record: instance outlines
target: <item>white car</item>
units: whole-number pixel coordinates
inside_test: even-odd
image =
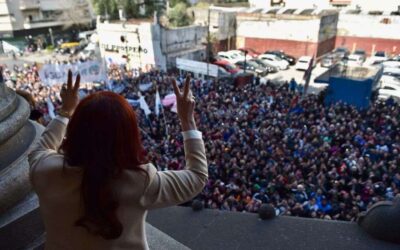
[[[383,71],[384,75],[385,73],[387,74],[400,75],[400,67],[384,67]]]
[[[400,85],[391,83],[381,83],[380,89],[384,89],[391,90],[399,91],[400,93]]]
[[[382,75],[382,76],[379,82],[380,84],[381,85],[386,84],[390,84],[399,85],[400,87],[400,80],[393,76],[387,75]]]
[[[381,51],[377,51],[375,54],[368,59],[369,64],[373,65],[374,64],[380,63],[388,60],[389,59],[386,53],[387,52]]]
[[[400,91],[396,90],[386,89],[379,89],[378,92],[378,99],[385,100],[386,100],[391,97],[397,102],[400,102]]]
[[[289,63],[285,60],[282,59],[275,55],[269,54],[260,54],[258,58],[270,65],[274,66],[281,70],[285,70],[289,68]]]
[[[400,68],[400,61],[392,60],[388,60],[386,61],[385,61],[381,64],[385,67],[392,68]]]
[[[362,66],[364,59],[364,57],[360,55],[356,54],[352,54],[348,56],[347,65],[350,66]]]
[[[311,56],[303,56],[301,57],[300,57],[295,66],[295,69],[298,70],[302,70],[306,71],[308,69],[311,62],[312,58]]]
[[[238,61],[242,61],[243,58],[242,58],[237,55],[233,53],[225,52],[218,52],[218,54],[217,54],[220,59],[225,60],[232,64],[234,64],[238,62]]]
[[[226,52],[232,54],[238,55],[237,56],[242,58],[243,62],[246,58],[246,60],[250,60],[254,58],[253,57],[247,54],[245,57],[245,53],[243,51],[237,50],[231,50]]]

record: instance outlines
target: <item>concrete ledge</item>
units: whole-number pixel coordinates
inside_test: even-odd
[[[188,250],[190,249],[163,232],[158,229],[147,223],[146,224],[146,236],[148,243],[150,249],[154,249],[155,250],[159,249],[170,250]]]
[[[14,137],[5,144],[1,145],[0,156],[1,160],[0,165],[0,214],[2,213],[22,199],[31,191],[31,186],[29,180],[29,164],[27,160],[27,156],[31,147],[39,138],[44,129],[44,128],[35,122],[29,121]],[[8,149],[13,150],[10,153]]]
[[[13,90],[12,92],[9,88],[5,88],[3,94],[6,96],[4,97],[0,95],[0,122],[6,118],[16,109],[18,105],[18,100],[17,95]],[[1,89],[1,85],[0,87]]]
[[[315,249],[322,250],[338,250],[353,249],[374,250],[378,249],[383,250],[389,250],[400,249],[400,245],[393,244],[386,242],[377,240],[371,237],[360,228],[356,223],[320,220],[283,216],[267,221],[260,220],[256,214],[233,212],[226,212],[215,210],[203,210],[199,212],[194,212],[191,208],[181,207],[172,207],[163,209],[150,211],[147,218],[148,222],[162,231],[166,233],[178,241],[192,249],[261,249],[288,250],[286,249],[307,250]]]
[[[22,97],[18,96],[17,96],[18,101],[18,105],[15,111],[5,119],[0,122],[0,145],[2,144],[18,132],[26,123],[29,117],[30,113],[30,109],[28,104]]]

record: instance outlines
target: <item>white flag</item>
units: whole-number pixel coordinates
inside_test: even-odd
[[[49,96],[46,100],[49,114],[49,115],[53,120],[55,117],[55,108]]]
[[[155,106],[155,113],[157,116],[158,117],[160,112],[160,108],[162,108],[161,105],[161,101],[160,96],[158,91],[158,89],[156,93]]]
[[[153,84],[151,81],[150,83],[144,84],[139,84],[139,87],[140,91],[144,92],[150,89],[153,85]]]
[[[141,96],[139,100],[140,106],[140,107],[144,112],[147,117],[151,112],[148,105],[145,100],[144,97],[145,96]]]

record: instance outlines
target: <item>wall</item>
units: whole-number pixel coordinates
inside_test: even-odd
[[[12,30],[12,22],[9,10],[6,1],[1,1],[0,4],[0,36],[4,34],[10,34]]]
[[[368,37],[373,38],[400,39],[400,16],[381,15],[377,16],[369,15],[362,15],[340,14],[339,18],[338,27],[338,35],[341,36]]]
[[[153,46],[152,23],[148,22],[139,22],[134,24],[110,23],[98,23],[97,28],[98,26],[99,42],[102,57],[109,63],[110,62],[120,64],[126,63],[126,59],[122,56],[129,55],[130,68],[142,68],[144,69],[150,65],[156,66],[161,66],[159,61],[156,60],[163,56],[160,54],[155,55]],[[124,36],[127,42],[126,43],[121,41],[121,36]]]
[[[163,53],[170,53],[177,52],[185,50],[192,49],[198,46],[202,46],[202,42],[205,38],[207,33],[207,28],[199,26],[190,26],[186,27],[170,29],[163,28],[161,34],[162,44],[161,48]]]
[[[246,37],[248,38],[244,38],[244,46],[249,48],[253,48],[257,51],[262,53],[268,50],[282,50],[286,53],[293,56],[298,57],[306,55],[310,56],[317,55],[318,43],[289,40],[272,39],[250,38]]]
[[[286,9],[287,8],[302,9],[311,9],[316,7],[321,8],[326,8],[330,7],[330,0],[284,0]]]
[[[166,56],[166,68],[174,68],[176,65],[176,58],[182,58],[199,61],[204,60],[205,56],[205,47],[202,42],[205,42],[207,31],[207,27],[199,26],[189,26],[185,27],[171,29],[163,28],[161,30],[161,49],[162,53]]]
[[[360,37],[344,36],[337,36],[335,45],[336,47],[343,46],[348,47],[351,51],[354,49],[364,49],[368,55],[374,54],[374,52],[379,51],[385,51],[390,54],[400,54],[400,40],[391,39],[377,38]]]
[[[320,23],[319,17],[311,17],[287,18],[283,17],[282,18],[271,17],[269,18],[265,16],[250,14],[238,14],[237,19],[237,29],[236,33],[238,37],[257,38],[265,39],[288,40],[299,41],[311,43],[318,42]]]
[[[396,11],[400,5],[400,1],[398,0],[381,0],[383,1],[375,0],[353,0],[351,1],[351,5],[354,9],[357,5],[360,6],[363,11],[374,11],[378,10],[387,11]]]
[[[228,12],[221,9],[214,9],[210,6],[210,23],[209,27],[210,29],[210,33],[214,35],[218,40],[223,40],[228,39],[235,36],[236,32],[236,12]],[[195,24],[203,26],[207,26],[208,20],[208,9],[202,8],[191,8],[194,16]]]
[[[370,54],[378,50],[383,50],[389,53],[400,53],[400,16],[387,16],[383,15],[379,16],[363,15],[358,15],[340,14],[338,25],[338,32],[336,40],[336,47],[341,46],[345,46],[351,50],[356,49],[364,49],[369,54]]]

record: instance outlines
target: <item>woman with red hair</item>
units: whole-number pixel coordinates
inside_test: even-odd
[[[31,183],[39,198],[41,212],[46,230],[46,249],[148,249],[145,234],[145,218],[148,209],[177,205],[191,199],[202,190],[207,181],[208,174],[205,151],[201,133],[197,130],[193,115],[195,103],[189,88],[190,77],[187,77],[182,94],[174,80],[172,80],[175,93],[177,97],[177,109],[183,132],[186,166],[185,170],[158,172],[151,163],[146,163],[135,112],[124,98],[112,92],[101,92],[90,95],[78,103],[78,95],[80,76],[77,76],[75,84],[72,83],[72,73],[68,72],[68,85],[61,90],[63,104],[58,116],[50,122],[40,140],[29,155]]]

